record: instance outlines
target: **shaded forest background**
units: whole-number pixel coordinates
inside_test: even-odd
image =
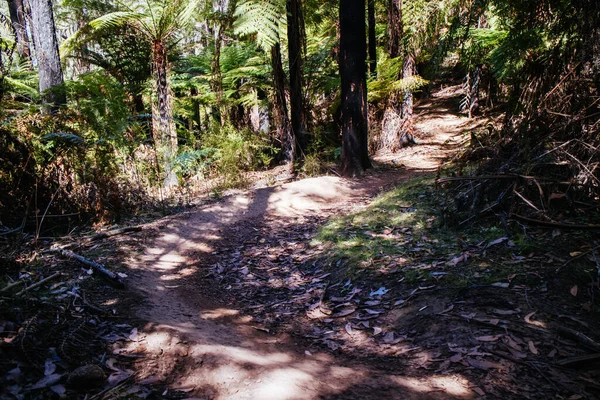
[[[393,151],[419,140],[413,125],[413,103],[444,81],[463,82],[462,111],[470,116],[502,111],[504,116],[482,130],[472,132],[468,147],[456,161],[449,178],[439,180],[454,188],[453,211],[474,217],[490,210],[503,210],[549,222],[562,218],[573,204],[599,200],[600,35],[600,4],[594,0],[544,0],[342,1],[339,8],[326,1],[309,0],[121,1],[73,0],[9,0],[2,4],[0,20],[0,235],[24,231],[42,234],[44,217],[54,217],[51,225],[66,228],[82,223],[111,222],[138,211],[184,201],[200,190],[219,192],[227,188],[245,186],[247,172],[284,164],[289,172],[311,177],[325,172],[341,161],[341,173],[355,176],[370,166],[366,151]],[[350,88],[356,79],[366,81],[351,108],[343,84]],[[358,148],[345,147],[353,134],[360,139]],[[478,184],[464,183],[463,175],[479,176]],[[598,211],[592,202],[586,213]],[[347,125],[351,117],[360,123]]]

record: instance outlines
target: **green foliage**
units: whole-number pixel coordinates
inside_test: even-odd
[[[386,57],[377,64],[380,72],[376,79],[371,79],[368,84],[368,102],[377,102],[387,99],[393,93],[400,91],[415,91],[427,85],[429,82],[418,75],[414,75],[410,77],[398,79],[401,73],[403,65],[403,57],[391,59]]]
[[[214,149],[214,156],[216,160],[215,167],[221,178],[223,187],[238,187],[245,183],[244,176],[244,172],[261,168],[268,167],[277,155],[277,151],[271,144],[270,139],[261,134],[252,132],[248,129],[238,130],[230,126],[226,126],[220,129],[217,128],[208,134],[203,139],[203,149]]]
[[[239,3],[235,11],[234,16],[236,20],[234,24],[234,32],[241,36],[255,35],[257,45],[264,50],[268,50],[277,43],[284,34],[287,20],[286,15],[285,2],[281,0],[246,0]]]

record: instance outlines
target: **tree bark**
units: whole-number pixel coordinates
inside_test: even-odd
[[[285,78],[282,63],[280,44],[278,43],[271,48],[271,61],[273,73],[275,90],[275,100],[274,108],[276,119],[278,137],[281,143],[283,162],[289,163],[291,170],[293,167],[295,148],[295,142],[293,136],[292,128],[288,116],[285,89]]]
[[[414,98],[412,90],[409,89],[404,91],[402,107],[402,126],[400,138],[401,145],[405,144],[407,136],[412,141],[412,137],[414,133]],[[405,58],[403,65],[402,79],[412,78],[416,72],[416,63],[413,54],[409,53]]]
[[[25,12],[23,0],[7,0],[11,22],[12,26],[16,33],[17,47],[17,51],[22,61],[23,60],[29,62],[31,61],[31,54],[29,38],[27,34]]]
[[[382,120],[382,126],[381,135],[379,139],[379,148],[392,152],[399,150],[406,144],[413,143],[412,133],[412,103],[413,97],[411,91],[406,91],[403,95],[401,91],[393,91],[387,100],[386,108]],[[397,58],[401,56],[403,52],[402,42],[403,38],[402,0],[389,0],[387,24],[388,39],[387,46],[387,50],[389,58]],[[403,71],[399,72],[397,79],[409,77],[413,70],[407,67],[409,58],[406,56],[403,66]],[[408,120],[404,116],[411,116]],[[414,69],[414,59],[412,65]]]
[[[158,145],[162,160],[165,174],[164,185],[165,189],[169,189],[178,185],[177,177],[173,169],[171,164],[177,153],[178,144],[173,119],[173,113],[167,78],[168,65],[166,44],[162,41],[158,40],[153,43],[152,49],[153,63],[153,70],[155,78],[158,102],[158,118],[155,135],[155,145]],[[153,120],[156,120],[154,115]]]
[[[402,0],[389,0],[388,7],[387,29],[388,37],[387,48],[388,56],[391,58],[398,58],[401,54],[401,45],[403,33],[402,6]]]
[[[302,52],[303,46],[304,21],[302,9],[301,0],[287,0],[287,20],[288,24],[287,29],[289,56],[290,82],[290,93],[291,119],[293,135],[298,145],[297,149],[300,153],[306,150],[307,141],[306,138],[306,113],[303,89],[304,85],[303,70],[303,56]]]
[[[371,75],[376,76],[377,66],[376,32],[375,5],[375,0],[368,0],[368,43],[369,61],[370,71]]]
[[[342,135],[342,174],[346,176],[353,176],[360,175],[366,169],[372,167],[368,155],[368,130],[367,107],[366,66],[365,0],[340,0],[339,6],[340,24],[340,53],[339,66],[341,81],[341,113]]]
[[[33,36],[39,75],[39,89],[42,94],[43,102],[49,104],[51,110],[56,107],[66,103],[66,96],[64,90],[60,87],[63,82],[63,73],[60,61],[58,45],[56,35],[52,4],[51,0],[30,0],[31,10]]]

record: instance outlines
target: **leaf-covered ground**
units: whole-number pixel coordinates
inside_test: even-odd
[[[339,399],[556,398],[570,399],[597,398],[600,394],[597,365],[600,358],[597,316],[599,255],[593,234],[534,227],[495,215],[457,230],[448,191],[435,184],[436,167],[462,142],[464,132],[482,121],[469,121],[451,114],[451,93],[441,94],[432,105],[420,109],[421,144],[381,158],[393,167],[381,166],[358,180],[321,177],[231,194],[216,202],[143,225],[143,231],[96,241],[83,241],[71,249],[109,267],[127,281],[128,290],[115,289],[93,272],[55,254],[38,254],[15,277],[30,285],[59,271],[64,274],[21,294],[15,286],[5,291],[0,326],[4,398],[74,398]]]

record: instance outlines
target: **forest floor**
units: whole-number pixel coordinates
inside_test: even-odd
[[[376,168],[356,180],[325,176],[229,194],[218,201],[146,224],[141,232],[120,236],[80,248],[81,254],[115,268],[127,278],[128,290],[91,293],[87,300],[117,313],[123,333],[107,335],[114,355],[104,360],[115,385],[92,398],[101,399],[131,397],[210,399],[389,399],[556,398],[576,400],[600,395],[600,386],[588,363],[598,363],[600,349],[593,338],[599,327],[592,309],[594,288],[569,271],[571,258],[589,263],[595,252],[587,246],[576,252],[549,247],[548,240],[561,241],[561,232],[530,230],[527,238],[539,239],[536,245],[493,225],[464,232],[444,228],[441,209],[445,194],[433,183],[437,169],[462,148],[472,130],[489,123],[489,119],[467,119],[456,112],[458,102],[456,86],[439,90],[416,108],[419,145],[376,157]]]

